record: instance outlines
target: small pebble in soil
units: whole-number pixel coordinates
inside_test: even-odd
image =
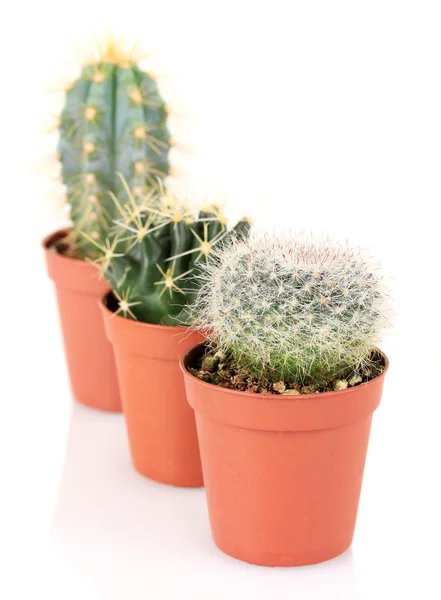
[[[316,388],[312,386],[303,386],[301,389],[301,393],[304,394],[311,394],[315,392],[316,392]]]
[[[288,389],[283,392],[283,395],[300,395],[300,392],[298,390],[294,389]]]
[[[284,393],[286,389],[285,383],[283,381],[279,381],[272,384],[272,386],[273,390],[279,393]]]
[[[348,379],[348,383],[350,387],[352,387],[362,382],[362,377],[358,374],[354,374]]]
[[[348,386],[348,381],[346,380],[335,380],[333,384],[333,389],[336,391],[340,391],[346,389]]]

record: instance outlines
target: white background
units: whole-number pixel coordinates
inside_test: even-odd
[[[1,272],[0,318],[2,406],[0,425],[1,490],[0,495],[0,598],[16,598],[136,600],[141,598],[340,599],[440,598],[440,402],[440,290],[439,208],[441,200],[441,18],[439,2],[375,0],[359,1],[183,2],[53,2],[42,0],[31,4],[13,2],[0,10],[1,68],[0,72]],[[57,171],[43,155],[54,150],[55,139],[43,133],[60,100],[49,89],[66,82],[72,41],[117,22],[131,37],[140,33],[146,47],[153,48],[159,71],[176,74],[163,79],[163,92],[169,102],[193,117],[183,141],[193,147],[193,154],[174,158],[186,191],[226,195],[231,213],[253,210],[258,226],[324,231],[370,248],[380,260],[393,286],[395,325],[382,344],[392,361],[382,403],[374,419],[355,540],[351,551],[336,560],[313,567],[280,570],[252,567],[222,555],[211,542],[203,490],[176,490],[145,480],[131,468],[122,416],[102,414],[76,405],[71,400],[52,286],[47,277],[39,243],[43,235],[61,223],[56,207],[56,189],[48,183]]]

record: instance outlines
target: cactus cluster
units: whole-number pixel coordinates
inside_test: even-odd
[[[303,236],[286,235],[279,238],[254,234],[248,239],[220,249],[215,260],[202,267],[198,276],[202,287],[192,308],[199,329],[204,331],[214,348],[231,358],[235,365],[253,376],[303,385],[325,385],[336,378],[349,376],[358,369],[363,368],[370,354],[378,343],[381,331],[387,324],[386,296],[378,265],[371,265],[363,259],[361,250]]]
[[[116,197],[121,197],[123,190],[117,172],[122,173],[135,196],[143,197],[156,182],[166,177],[169,171],[170,134],[167,125],[167,109],[159,93],[157,84],[153,76],[142,71],[131,54],[120,49],[113,38],[109,38],[98,59],[83,67],[80,76],[66,93],[66,99],[59,123],[59,134],[60,138],[58,150],[62,166],[62,178],[67,190],[67,195],[73,226],[69,243],[78,257],[85,258],[94,258],[100,253],[93,241],[98,241],[102,244],[109,234],[110,227],[117,214],[114,203],[107,192],[111,191]]]
[[[98,259],[105,277],[111,286],[118,303],[117,312],[126,317],[154,324],[175,325],[188,325],[188,308],[195,299],[199,286],[199,281],[195,273],[198,265],[209,260],[214,251],[227,246],[234,238],[247,236],[250,226],[249,220],[243,219],[232,228],[228,228],[226,219],[219,205],[211,205],[195,213],[187,203],[178,200],[172,194],[163,192],[157,196],[153,191],[145,197],[142,204],[138,203],[126,184],[127,203],[120,206],[115,196],[114,200],[120,214],[114,225],[113,236],[102,249],[102,256]]]

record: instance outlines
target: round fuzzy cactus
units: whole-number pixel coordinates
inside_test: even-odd
[[[118,215],[114,202],[108,192],[112,192],[116,197],[124,197],[124,190],[117,172],[123,175],[135,197],[143,196],[169,173],[170,134],[167,125],[167,110],[153,75],[142,71],[136,61],[136,52],[125,49],[123,44],[111,37],[97,51],[97,55],[86,61],[80,75],[67,92],[64,108],[61,113],[59,128],[60,140],[58,149],[62,166],[62,179],[66,187],[71,219],[73,223],[70,245],[81,258],[92,258],[100,254],[99,245],[107,238],[112,222]]]
[[[380,333],[387,324],[387,312],[381,276],[377,265],[372,265],[365,261],[360,250],[303,236],[295,237],[288,235],[278,238],[265,235],[253,235],[248,239],[220,249],[214,260],[200,270],[202,285],[193,309],[198,328],[204,331],[213,346],[223,354],[230,356],[236,367],[244,370],[251,375],[305,385],[324,385],[336,378],[349,376],[352,372],[363,367],[379,341]]]

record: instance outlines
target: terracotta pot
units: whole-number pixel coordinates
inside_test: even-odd
[[[372,416],[381,399],[384,373],[367,383],[343,391],[297,396],[258,394],[234,391],[203,382],[189,373],[187,369],[203,351],[203,345],[197,345],[181,359],[188,401],[195,411],[210,520],[214,541],[221,550],[234,557],[250,563],[269,566],[295,566],[321,562],[343,553],[352,543]]]
[[[59,231],[45,238],[43,245],[49,274],[55,285],[68,368],[73,395],[79,402],[93,408],[109,411],[121,411],[121,405],[112,346],[106,337],[98,302],[109,287],[95,266],[85,261],[64,256],[54,249],[54,245],[66,235],[66,231]]]
[[[198,487],[203,485],[202,473],[194,413],[186,401],[183,379],[179,366],[179,357],[196,343],[201,341],[201,336],[182,327],[154,325],[128,319],[114,313],[108,306],[114,300],[110,293],[101,303],[107,335],[113,344],[133,465],[143,475],[158,482],[179,486]]]

